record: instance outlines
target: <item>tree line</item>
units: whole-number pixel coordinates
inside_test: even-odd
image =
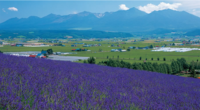
[[[3,30],[1,31],[0,32],[0,38],[9,38],[7,37],[11,36],[11,38],[17,38],[22,35],[23,37],[24,35],[26,39],[29,38],[39,38],[37,37],[48,39],[62,38],[66,38],[68,36],[72,36],[74,38],[81,38],[79,39],[88,38],[107,38],[122,37],[133,37],[133,35],[129,33],[121,32],[107,32],[103,31],[87,30],[13,30],[15,31],[10,30],[10,31]]]
[[[138,70],[144,70],[148,71],[157,72],[161,73],[174,75],[183,71],[189,71],[191,75],[191,77],[197,77],[196,74],[195,69],[200,69],[200,62],[194,62],[194,61],[189,64],[186,62],[185,58],[179,58],[181,59],[173,60],[172,60],[171,64],[161,63],[160,64],[156,63],[147,62],[139,63],[134,63],[132,64],[128,62],[126,62],[122,60],[116,60],[110,59],[106,61],[102,61],[97,64],[99,65],[103,65],[107,66],[116,67],[126,68]],[[87,62],[85,59],[84,63],[96,64],[95,63],[95,59],[96,58],[92,57],[87,60]]]

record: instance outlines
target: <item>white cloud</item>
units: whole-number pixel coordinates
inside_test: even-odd
[[[177,2],[178,2],[182,4],[183,6],[183,7],[192,9],[195,8],[199,8],[200,6],[200,1],[198,0],[172,0],[170,1]]]
[[[5,12],[6,12],[3,7],[2,11]]]
[[[9,7],[8,10],[13,11],[18,11],[18,9],[14,7]]]
[[[170,0],[173,2],[177,2],[182,4],[181,9],[188,12],[192,14],[200,17],[200,0]]]
[[[120,6],[119,4],[119,8],[122,10],[129,10],[128,6],[127,8],[125,4],[121,4]]]
[[[73,14],[77,14],[78,12],[77,11],[73,11]]]
[[[138,9],[147,13],[150,13],[154,11],[165,10],[165,9],[178,10],[176,9],[180,7],[179,6],[183,5],[180,3],[173,3],[173,4],[161,2],[159,5],[149,4],[148,4],[145,6],[139,6],[139,8]]]
[[[189,12],[194,15],[195,15],[200,17],[200,10],[198,9],[193,9],[193,10]]]

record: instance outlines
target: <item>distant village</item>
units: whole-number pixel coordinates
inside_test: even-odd
[[[141,38],[140,39],[126,38],[113,38],[111,39],[105,38],[99,39],[101,38],[95,39],[96,38],[86,39],[41,39],[31,39],[35,42],[31,42],[27,40],[23,39],[20,40],[15,43],[9,42],[11,40],[5,39],[0,39],[0,47],[2,47],[6,45],[8,46],[17,47],[46,47],[57,46],[61,46],[65,47],[64,43],[65,44],[71,44],[71,47],[75,47],[70,51],[73,53],[73,52],[84,51],[90,51],[92,50],[88,50],[87,47],[101,47],[101,46],[106,43],[102,41],[107,41],[106,45],[107,44],[110,44],[110,51],[113,52],[124,52],[129,51],[132,49],[141,49],[145,50],[148,49],[152,49],[152,51],[162,51],[169,52],[173,51],[180,52],[184,52],[193,50],[198,49],[194,48],[189,49],[187,48],[183,48],[177,49],[179,48],[173,49],[174,48],[169,48],[167,47],[176,46],[189,46],[191,45],[200,46],[200,39],[196,38],[190,39],[186,39],[174,38],[170,39],[162,37],[154,38],[156,37],[145,38],[141,36]],[[47,52],[43,51],[39,52],[31,53],[13,53],[12,55],[20,56],[33,57],[42,58],[46,58],[45,54],[49,54]],[[151,40],[154,39],[155,45],[147,45],[143,47],[129,46],[131,47],[122,47],[121,44],[132,43],[134,44],[135,43],[143,41],[149,41]],[[71,53],[57,52],[55,52],[51,54],[58,55],[71,54]],[[86,41],[95,41],[100,42],[95,44],[90,44],[84,43]],[[157,45],[155,44],[159,42],[164,42],[162,41],[167,42],[171,42],[169,43],[161,45],[163,46]],[[112,49],[112,47],[118,47],[118,49]],[[80,44],[83,47],[81,48],[80,48]],[[78,42],[76,43],[71,43],[73,42]],[[79,48],[75,48],[77,47],[79,47]],[[101,51],[103,50],[98,50]]]

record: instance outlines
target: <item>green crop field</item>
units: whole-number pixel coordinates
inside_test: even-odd
[[[37,51],[46,50],[51,48],[55,52],[71,52],[71,49],[82,48],[84,48],[92,51],[87,51],[77,52],[77,54],[70,54],[65,56],[81,56],[92,57],[92,56],[96,58],[96,63],[107,60],[107,56],[109,58],[123,60],[131,63],[138,62],[142,62],[146,60],[146,57],[148,62],[168,63],[171,63],[171,60],[179,58],[184,58],[189,62],[193,61],[197,61],[197,58],[200,62],[200,51],[179,52],[152,52],[151,49],[145,50],[141,50],[131,49],[131,51],[123,52],[110,52],[111,49],[117,49],[121,48],[122,49],[126,49],[130,46],[142,47],[152,45],[161,46],[165,44],[172,43],[174,42],[156,42],[152,41],[134,42],[122,42],[126,44],[120,44],[122,43],[121,41],[118,45],[116,42],[106,41],[99,42],[95,41],[81,41],[88,44],[97,44],[101,43],[102,46],[96,47],[81,47],[84,45],[78,44],[77,47],[71,47],[71,45],[76,42],[64,43],[65,47],[58,46],[42,47],[14,47],[8,46],[0,47],[0,51],[7,52],[11,52],[30,51]],[[122,47],[110,47],[112,43],[113,44],[116,46],[119,45]],[[198,48],[197,46],[189,46],[192,47]],[[102,52],[98,52],[101,48]],[[163,58],[167,59],[165,60],[167,61],[163,61]],[[140,56],[143,59],[139,60]],[[156,59],[159,58],[159,61]],[[75,43],[79,43],[81,42],[77,42]],[[78,62],[82,62],[84,61],[80,61]],[[153,58],[153,60],[150,59]]]
[[[189,62],[194,60],[195,62],[198,59],[200,62],[200,51],[193,51],[181,53],[179,52],[153,52],[150,50],[132,50],[129,52],[95,52],[97,53],[91,52],[80,52],[77,54],[72,55],[75,56],[88,56],[93,57],[91,56],[98,58],[96,59],[107,60],[107,55],[109,59],[110,58],[118,59],[118,55],[119,57],[119,59],[124,59],[124,60],[132,63],[135,62],[143,62],[147,57],[147,61],[152,62],[165,63],[163,62],[170,63],[171,63],[171,60],[179,58],[184,58]],[[165,60],[167,61],[163,61],[163,58],[167,59]],[[139,60],[140,56],[142,59],[143,60]],[[157,58],[159,58],[159,61],[157,61]],[[150,59],[153,58],[153,61]]]

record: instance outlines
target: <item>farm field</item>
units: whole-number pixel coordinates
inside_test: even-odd
[[[98,59],[103,59],[101,60],[107,59],[107,55],[110,58],[118,59],[118,55],[120,59],[126,60],[130,62],[140,61],[139,58],[142,57],[142,61],[146,60],[147,57],[147,61],[149,61],[156,62],[154,61],[161,62],[171,62],[171,60],[179,58],[185,58],[188,62],[193,61],[200,60],[200,51],[192,51],[183,53],[179,52],[151,52],[151,50],[132,50],[129,52],[98,52],[94,53],[84,52],[81,53],[81,52],[77,54],[73,54],[73,56],[88,56],[92,57],[92,56],[97,58]],[[166,58],[166,61],[163,61],[163,58]],[[153,61],[150,59],[153,58]],[[159,58],[159,61],[156,59]]]
[[[118,68],[103,66],[88,64],[84,64],[69,62],[47,60],[45,59],[37,59],[20,57],[10,56],[0,54],[0,77],[1,81],[0,90],[0,109],[60,109],[58,110],[66,109],[70,110],[81,109],[85,110],[92,109],[98,110],[119,109],[138,110],[142,109],[144,110],[151,109],[155,110],[160,109],[196,110],[199,109],[200,93],[199,89],[200,87],[200,79],[188,78],[165,74],[145,71],[122,68]]]
[[[97,44],[101,43],[102,46],[96,47],[82,47],[82,45],[78,44],[77,47],[71,47],[71,45],[76,42],[64,43],[65,47],[58,46],[42,47],[14,47],[8,46],[0,47],[0,51],[7,52],[11,52],[30,51],[37,51],[46,50],[50,48],[53,49],[54,52],[71,52],[71,49],[82,48],[84,48],[92,51],[81,52],[77,52],[77,54],[69,54],[65,56],[77,56],[92,57],[92,56],[96,58],[96,63],[107,60],[107,58],[118,59],[118,55],[119,56],[119,60],[123,60],[131,63],[138,62],[142,62],[146,60],[146,61],[150,62],[167,63],[171,63],[171,60],[179,58],[184,58],[189,62],[193,61],[197,61],[197,58],[200,62],[200,51],[180,52],[152,52],[150,49],[146,50],[141,50],[131,49],[131,51],[127,52],[110,52],[111,49],[117,49],[121,48],[121,49],[125,48],[126,49],[130,46],[143,47],[151,45],[160,46],[164,45],[165,44],[174,43],[172,42],[161,42],[149,43],[154,41],[150,40],[151,41],[131,42],[123,42],[127,44],[117,44],[116,42],[104,41],[100,42],[94,41],[83,41],[84,43],[91,44]],[[177,47],[181,47],[179,48],[186,47],[199,48],[196,46],[174,46]],[[122,46],[120,47],[111,47],[110,48],[111,44],[118,45]],[[167,59],[165,60],[167,61],[163,61],[163,58]],[[102,52],[99,52],[100,49],[102,49]],[[143,59],[139,60],[140,56]],[[159,58],[159,61],[156,59]],[[77,42],[75,43],[79,43],[81,42]],[[78,62],[82,62],[84,61],[80,61]],[[153,62],[152,60],[153,57]],[[146,59],[147,57],[147,61]]]

